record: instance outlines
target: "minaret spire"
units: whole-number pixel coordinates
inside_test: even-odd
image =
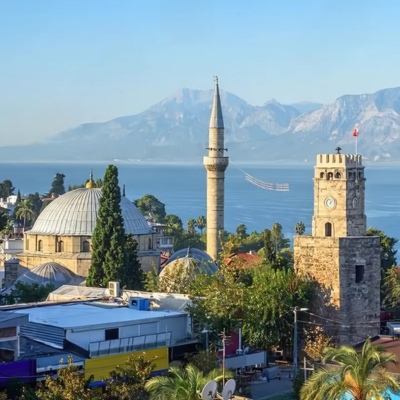
[[[212,108],[210,121],[209,128],[216,128],[223,129],[224,127],[222,111],[220,96],[218,82],[218,76],[214,77],[215,84],[214,95],[213,104]]]
[[[226,150],[224,147],[224,127],[222,111],[218,81],[218,77],[214,77],[215,82],[213,102],[209,127],[209,139],[208,156],[204,157],[204,165],[207,171],[207,252],[213,259],[217,260],[220,250],[219,234],[224,230],[224,185],[225,171],[229,163],[229,159],[223,155]]]

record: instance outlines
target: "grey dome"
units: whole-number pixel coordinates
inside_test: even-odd
[[[169,258],[160,274],[161,275],[165,274],[168,271],[170,271],[175,268],[181,268],[185,270],[193,269],[195,273],[205,273],[211,275],[217,272],[218,268],[214,261],[208,254],[203,251],[196,248],[186,248],[188,249],[183,249],[176,252]]]
[[[14,284],[18,282],[22,282],[28,284],[34,284],[36,283],[40,285],[52,284],[56,288],[66,284],[73,285],[79,285],[86,279],[75,274],[67,268],[58,263],[54,262],[49,262],[47,263],[41,264],[31,270],[26,271],[25,273],[18,277]]]
[[[77,236],[92,236],[95,226],[98,214],[99,204],[99,200],[101,196],[101,189],[97,188],[82,188],[68,192],[52,201],[42,212],[37,219],[32,229],[27,233],[31,234],[52,235]],[[121,209],[126,233],[130,233],[136,235],[153,233],[152,229],[148,224],[145,218],[130,200],[121,196]]]

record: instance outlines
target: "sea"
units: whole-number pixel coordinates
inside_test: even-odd
[[[276,221],[282,225],[285,236],[292,239],[296,222],[303,221],[306,227],[306,233],[311,233],[311,220],[313,212],[313,173],[314,169],[312,164],[291,165],[280,164],[262,165],[243,165],[231,164],[226,171],[225,180],[225,230],[235,232],[238,224],[245,224],[249,233],[271,227]],[[167,213],[179,215],[185,225],[190,218],[196,219],[202,215],[206,216],[206,171],[202,165],[164,164],[153,164],[141,162],[127,162],[115,161],[111,163],[118,167],[120,186],[125,185],[126,197],[133,201],[147,194],[152,194],[165,204]],[[383,230],[387,235],[400,239],[400,165],[372,164],[366,167],[366,205],[367,225]],[[65,175],[65,186],[85,183],[92,169],[95,179],[103,177],[108,163],[93,162],[81,164],[77,163],[0,163],[0,182],[9,178],[17,190],[24,194],[38,192],[42,194],[48,193],[55,173],[60,172]],[[289,183],[289,191],[274,191],[263,189],[246,180],[246,173],[257,179],[269,183]]]

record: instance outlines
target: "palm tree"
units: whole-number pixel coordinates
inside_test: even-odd
[[[387,390],[391,390],[394,393],[400,393],[400,385],[395,378],[387,371],[386,366],[389,363],[396,363],[396,357],[392,354],[386,353],[384,349],[372,345],[370,339],[366,339],[361,352],[357,352],[354,348],[347,346],[343,346],[339,348],[331,348],[329,347],[324,350],[323,365],[320,370],[314,373],[308,381],[302,386],[300,399],[305,400],[326,400],[324,399],[337,400],[342,399],[347,394],[352,395],[354,400],[360,400],[381,399]]]
[[[18,208],[15,213],[15,214],[17,218],[23,218],[24,223],[23,225],[24,229],[26,225],[26,220],[29,220],[34,221],[36,217],[32,204],[27,200],[25,200],[20,203],[19,202]]]
[[[162,376],[157,376],[152,378],[145,384],[145,388],[150,394],[150,400],[191,400],[199,398],[199,393],[207,382],[211,380],[219,381],[222,380],[222,371],[217,369],[210,372],[209,374],[205,375],[193,365],[189,364],[185,369],[174,367],[170,367],[168,375]]]
[[[206,226],[206,220],[205,216],[202,216],[198,217],[198,218],[196,222],[198,228],[200,229],[201,235],[203,234],[203,230]]]
[[[194,219],[189,219],[187,223],[188,229],[188,233],[193,236],[195,236],[196,230],[195,232],[196,224],[196,220]]]

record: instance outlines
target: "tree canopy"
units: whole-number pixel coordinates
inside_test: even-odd
[[[148,216],[155,222],[162,223],[165,221],[166,213],[165,208],[165,204],[163,203],[154,196],[149,194],[146,194],[141,198],[134,201],[135,206],[140,210],[143,215]]]
[[[354,347],[344,346],[337,348],[325,348],[323,360],[324,365],[307,380],[301,391],[301,400],[308,400],[342,399],[346,394],[350,394],[354,400],[362,400],[379,399],[390,390],[394,393],[400,393],[400,385],[396,378],[389,373],[386,368],[387,364],[392,363],[396,363],[396,357],[392,354],[386,353],[382,348],[372,345],[370,339],[367,339],[359,353]]]
[[[64,194],[65,192],[64,181],[65,175],[61,173],[57,172],[55,175],[51,185],[51,187],[49,191],[49,195],[52,196],[53,194],[56,196],[60,196]]]
[[[14,194],[15,187],[14,189],[12,182],[9,180],[7,179],[0,183],[0,198],[4,198],[4,199]]]

